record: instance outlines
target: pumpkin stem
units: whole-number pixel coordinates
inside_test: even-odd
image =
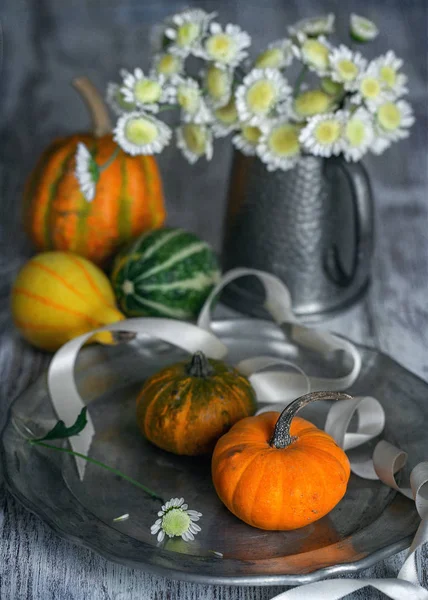
[[[102,97],[92,82],[86,77],[81,77],[73,79],[72,83],[73,87],[79,92],[90,111],[93,123],[93,130],[94,136],[98,138],[110,133],[112,129],[112,125],[110,117]]]
[[[187,368],[187,372],[190,376],[194,377],[203,378],[207,377],[213,374],[214,370],[204,353],[202,351],[198,351],[193,355],[190,363]]]
[[[337,392],[320,391],[318,392],[312,392],[298,398],[292,402],[283,410],[276,423],[273,435],[269,442],[270,446],[280,449],[285,448],[294,442],[297,439],[290,435],[290,428],[292,420],[298,411],[307,405],[315,401],[322,400],[341,400],[352,399],[352,397],[345,393]]]

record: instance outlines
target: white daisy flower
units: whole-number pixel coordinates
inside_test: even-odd
[[[211,129],[204,124],[186,123],[177,128],[176,132],[177,142],[177,146],[182,152],[186,159],[192,164],[196,162],[200,158],[205,156],[207,160],[211,160],[213,153],[213,138]]]
[[[346,160],[351,161],[358,161],[370,148],[374,138],[373,121],[373,117],[365,108],[359,108],[353,113],[344,113],[343,141],[343,145],[342,149]]]
[[[364,17],[351,13],[350,18],[350,34],[353,39],[358,42],[366,42],[371,41],[376,38],[379,33],[379,31],[375,23]]]
[[[114,113],[119,116],[125,112],[129,112],[136,109],[136,104],[131,102],[127,102],[124,97],[123,93],[121,91],[121,86],[118,84],[110,82],[107,86],[106,101]]]
[[[294,167],[298,161],[300,156],[299,127],[283,119],[276,119],[264,128],[259,140],[256,151],[258,156],[267,166],[268,171],[273,171],[277,169],[288,170]]]
[[[158,518],[151,527],[151,533],[157,536],[158,542],[162,542],[167,535],[169,538],[176,537],[180,537],[185,541],[192,541],[197,533],[201,531],[201,527],[196,523],[203,514],[194,510],[189,510],[183,498],[173,498],[164,505],[158,513]]]
[[[387,101],[378,106],[375,116],[376,133],[381,137],[393,141],[406,138],[409,134],[409,129],[413,124],[415,120],[412,108],[410,104],[402,99],[395,101]]]
[[[197,53],[200,57],[213,62],[218,68],[235,68],[248,54],[246,50],[251,44],[251,37],[237,25],[227,24],[224,30],[221,25],[217,23],[211,23],[209,27],[209,33]]]
[[[96,185],[100,175],[100,171],[97,164],[85,144],[78,142],[75,158],[76,163],[75,170],[75,175],[78,181],[80,189],[87,202],[92,202],[94,199],[96,191]]]
[[[343,84],[346,90],[353,89],[355,82],[364,70],[366,68],[367,62],[359,52],[354,52],[345,46],[341,44],[338,48],[334,48],[330,54],[329,59],[331,70],[331,78],[335,81]]]
[[[177,103],[181,110],[181,117],[184,122],[190,122],[198,124],[208,122],[213,119],[204,101],[200,87],[196,80],[190,77],[184,78],[178,77],[172,80],[174,87],[170,97],[171,102]]]
[[[157,75],[161,75],[166,79],[173,77],[182,73],[184,66],[184,62],[183,58],[175,54],[167,52],[156,54],[153,59],[153,67],[152,71]]]
[[[133,73],[126,73],[121,91],[126,102],[133,103],[138,107],[146,111],[155,112],[159,111],[158,103],[166,102],[169,100],[170,90],[165,84],[165,78],[161,75],[145,75],[141,68],[136,68]]]
[[[283,113],[287,111],[289,107],[289,99],[291,98],[292,90],[288,83],[279,70],[273,69],[253,69],[244,79],[242,84],[237,89],[235,94],[238,113],[241,121],[248,123],[250,125],[259,125],[275,111],[279,113]]]
[[[118,120],[114,132],[114,139],[125,152],[132,155],[150,155],[160,153],[169,142],[171,138],[171,130],[165,123],[144,112],[133,112],[122,115]]]
[[[200,9],[189,9],[173,16],[164,32],[164,36],[170,41],[167,47],[169,53],[175,54],[184,58],[190,54],[194,54],[200,43],[202,38],[206,32],[209,22],[216,16],[216,12],[210,14]]]
[[[212,64],[202,73],[203,82],[203,86],[206,93],[208,104],[214,108],[225,106],[229,101],[232,93],[233,73],[228,69],[220,68]]]
[[[327,35],[334,32],[335,16],[333,13],[329,13],[329,14],[311,18],[304,19],[299,21],[292,26],[288,27],[289,34],[300,39],[313,36],[313,37],[317,37],[321,35]]]
[[[232,142],[235,147],[240,150],[243,154],[247,156],[251,156],[255,155],[258,143],[262,134],[260,127],[250,125],[245,123],[241,123],[239,133],[232,138]]]
[[[373,62],[378,71],[380,81],[384,84],[386,90],[394,96],[399,97],[408,92],[406,85],[407,81],[407,77],[402,73],[398,73],[403,64],[403,61],[395,55],[393,51],[389,50],[385,55],[381,56],[374,61]]]
[[[299,45],[293,45],[292,49],[296,57],[312,71],[321,76],[327,75],[329,71],[329,67],[330,47],[325,38],[321,37],[317,39],[309,38],[305,40]]]
[[[368,67],[356,80],[354,86],[354,93],[351,98],[351,103],[358,104],[364,103],[371,111],[375,111],[379,105],[388,99],[388,95],[386,91],[384,83],[381,81],[377,67],[371,62]]]
[[[239,119],[234,98],[231,98],[228,104],[218,108],[213,111],[213,115],[215,120],[212,126],[213,135],[217,138],[224,137],[239,127]]]
[[[299,139],[304,149],[313,155],[327,157],[339,154],[342,148],[342,137],[344,121],[343,113],[339,112],[315,116],[309,119],[307,124],[301,132]]]
[[[333,97],[321,89],[310,89],[312,90],[307,90],[297,95],[292,102],[291,107],[290,114],[293,119],[297,121],[303,121],[312,116],[329,112],[334,108],[335,102],[335,97]]]
[[[292,63],[294,55],[292,49],[292,42],[288,39],[280,39],[270,44],[257,58],[254,63],[254,68],[269,68],[282,69],[287,67]]]

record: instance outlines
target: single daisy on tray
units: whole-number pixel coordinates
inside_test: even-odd
[[[170,96],[171,101],[178,104],[181,109],[181,117],[183,121],[197,123],[207,123],[212,119],[211,115],[204,101],[200,87],[197,81],[190,77],[184,78],[178,77],[172,80],[174,86],[173,91]]]
[[[343,140],[343,144],[342,148],[346,161],[359,161],[365,153],[369,150],[374,138],[373,123],[373,116],[365,109],[361,107],[352,113],[344,113]]]
[[[99,168],[85,144],[78,142],[75,158],[76,162],[75,171],[75,175],[78,181],[80,189],[87,202],[91,202],[94,200],[96,191],[96,185],[100,176],[100,172]]]
[[[110,82],[107,86],[106,99],[107,103],[115,114],[119,116],[125,112],[129,112],[135,110],[136,104],[132,102],[127,102],[121,90],[121,86],[118,84]]]
[[[300,156],[300,144],[299,139],[300,127],[283,119],[276,119],[267,126],[263,128],[256,150],[258,156],[267,166],[268,171],[272,171],[277,169],[288,170],[295,166]]]
[[[164,36],[168,41],[167,48],[170,53],[179,55],[184,58],[190,54],[194,54],[196,49],[198,49],[200,42],[206,31],[209,23],[216,15],[215,13],[208,13],[200,9],[189,9],[173,16],[170,20],[164,32]]]
[[[169,142],[171,137],[171,130],[166,124],[147,113],[134,111],[130,113],[124,114],[118,119],[114,132],[114,139],[121,148],[127,153],[131,155],[148,155],[160,153]]]
[[[227,135],[238,128],[239,124],[239,119],[234,98],[231,98],[228,104],[218,108],[213,111],[214,121],[212,125],[213,136],[217,138],[228,136]]]
[[[232,142],[235,147],[240,150],[243,154],[247,156],[251,156],[255,155],[258,143],[262,134],[260,127],[250,125],[242,122],[239,126],[239,132],[232,138]]]
[[[301,40],[307,37],[317,37],[321,35],[327,35],[334,32],[335,16],[333,13],[329,13],[329,14],[311,18],[303,19],[299,21],[292,26],[288,27],[288,31],[291,36],[294,36]]]
[[[136,68],[133,73],[127,73],[124,78],[121,92],[126,102],[133,103],[138,107],[146,111],[155,112],[159,111],[158,103],[168,102],[170,94],[170,88],[165,85],[165,78],[161,75],[145,75],[141,68]]]
[[[232,93],[233,73],[231,70],[218,67],[211,63],[202,74],[203,86],[209,105],[214,108],[225,106],[229,101]]]
[[[312,38],[304,39],[300,45],[293,45],[293,52],[298,59],[312,71],[321,76],[328,75],[330,65],[329,61],[330,53],[330,47],[325,38],[321,37],[317,39]]]
[[[151,533],[157,536],[158,542],[162,542],[166,536],[171,537],[180,537],[185,541],[192,541],[197,533],[201,531],[200,526],[196,523],[203,514],[194,510],[189,510],[183,498],[173,498],[164,504],[158,514],[158,518],[151,527]]]
[[[200,57],[213,62],[218,68],[235,68],[248,54],[246,50],[251,44],[251,37],[237,25],[227,24],[224,29],[219,23],[210,23],[208,35],[204,40],[198,52]]]
[[[170,79],[170,78],[182,73],[184,66],[184,62],[183,58],[175,54],[167,52],[163,52],[155,55],[153,59],[153,67],[152,71],[157,75],[161,75],[166,79]]]
[[[254,63],[254,68],[269,68],[282,69],[287,67],[292,63],[294,56],[292,49],[292,42],[288,39],[280,39],[270,44],[264,51],[259,54]]]
[[[354,52],[344,45],[341,45],[337,48],[332,49],[329,58],[331,70],[331,78],[335,81],[343,84],[345,90],[353,89],[354,83],[366,67],[367,62],[359,52]]]
[[[211,129],[207,125],[191,123],[185,123],[176,129],[177,146],[181,151],[187,160],[192,164],[196,162],[200,158],[205,156],[206,160],[211,160],[213,153],[213,137]]]
[[[403,64],[402,59],[398,58],[393,51],[389,50],[385,55],[379,57],[373,61],[378,70],[379,78],[385,86],[386,90],[394,96],[398,97],[409,92],[406,86],[407,80],[407,76],[399,72],[399,71]]]
[[[299,139],[304,149],[315,156],[327,157],[339,154],[342,148],[342,137],[344,121],[344,114],[339,110],[338,112],[315,116],[309,119],[307,124],[302,130]]]
[[[235,96],[238,113],[241,121],[246,122],[251,125],[260,125],[275,111],[281,114],[288,110],[292,90],[288,83],[279,70],[275,69],[253,69],[244,79],[242,84],[237,88]]]

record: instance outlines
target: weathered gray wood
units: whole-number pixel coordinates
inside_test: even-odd
[[[425,0],[366,0],[357,4],[327,0],[267,0],[259,3],[254,0],[182,2],[163,0],[69,0],[3,0],[1,17],[4,36],[4,59],[0,75],[0,413],[2,422],[9,402],[46,366],[48,357],[29,348],[14,334],[8,314],[7,290],[17,268],[30,251],[20,231],[17,206],[23,179],[39,153],[54,136],[88,127],[88,118],[79,97],[68,86],[72,77],[86,73],[101,88],[115,78],[120,67],[148,66],[149,27],[186,4],[219,11],[222,22],[236,22],[252,34],[257,48],[284,34],[286,26],[301,17],[337,9],[339,29],[346,30],[348,14],[353,8],[375,20],[383,31],[367,52],[371,57],[391,47],[405,59],[413,103],[418,120],[410,139],[393,146],[383,157],[366,160],[373,184],[377,209],[377,242],[371,290],[365,300],[351,311],[322,324],[363,343],[375,344],[424,378],[428,378],[428,335],[427,274],[428,270],[427,145],[428,138],[426,37],[427,7]],[[283,590],[200,586],[171,581],[109,563],[91,552],[59,539],[39,519],[22,509],[1,487],[0,496],[0,598],[7,600],[82,600],[128,600],[149,598],[179,600],[265,600]],[[219,248],[231,146],[222,140],[211,164],[191,167],[171,148],[161,158],[170,222],[196,231]],[[395,576],[404,555],[398,555],[358,576]],[[424,550],[418,560],[423,582],[427,585],[428,550]],[[351,598],[375,598],[381,595],[364,590]]]

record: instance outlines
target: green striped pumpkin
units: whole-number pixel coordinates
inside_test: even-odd
[[[129,317],[149,316],[156,317],[168,317],[178,319],[192,319],[196,318],[209,294],[220,277],[219,265],[215,254],[211,246],[193,234],[177,228],[165,228],[145,233],[125,248],[117,257],[114,263],[111,280],[120,309]]]

